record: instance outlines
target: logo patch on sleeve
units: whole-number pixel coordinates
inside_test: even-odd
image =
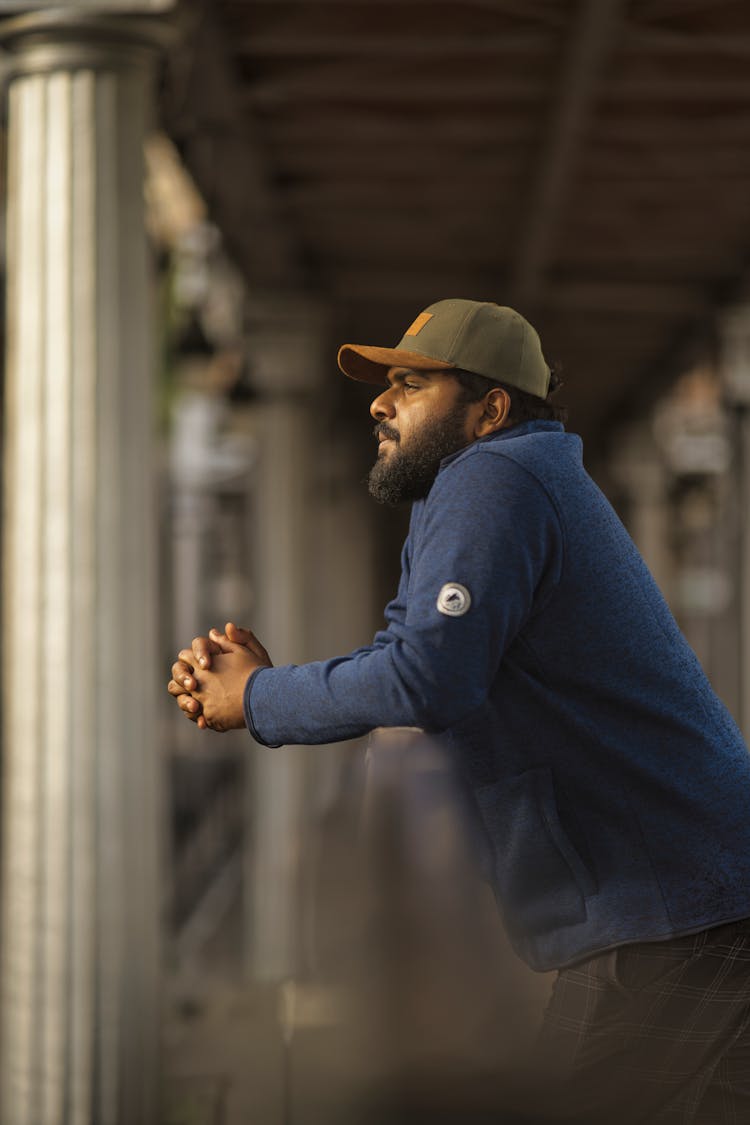
[[[469,609],[471,605],[471,595],[466,587],[458,583],[451,582],[444,585],[440,591],[436,604],[438,611],[446,615],[456,617],[464,615]]]

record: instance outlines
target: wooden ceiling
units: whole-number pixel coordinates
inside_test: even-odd
[[[258,289],[309,293],[327,304],[340,337],[368,343],[395,343],[420,307],[444,296],[468,296],[515,305],[538,325],[548,358],[564,362],[574,427],[600,445],[624,412],[633,413],[709,338],[715,309],[743,286],[750,239],[750,3],[746,0],[194,0],[185,0],[183,45],[174,54],[163,93],[163,117],[250,283]]]

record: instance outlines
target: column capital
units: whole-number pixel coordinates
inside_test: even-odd
[[[10,76],[70,69],[110,69],[141,64],[148,65],[154,56],[174,42],[176,27],[162,16],[143,14],[128,14],[79,9],[50,8],[16,15],[0,21],[0,47],[8,52]]]

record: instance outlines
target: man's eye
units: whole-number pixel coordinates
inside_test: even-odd
[[[417,390],[421,388],[418,386],[420,385],[408,382],[404,382],[403,385],[405,389],[412,390]]]

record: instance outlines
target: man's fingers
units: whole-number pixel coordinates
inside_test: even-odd
[[[202,711],[202,704],[186,690],[185,684],[191,684],[195,690],[199,686],[194,678],[187,673],[192,671],[192,666],[180,660],[173,667],[173,678],[168,682],[167,690],[174,698],[183,714],[201,729],[207,729],[207,724]],[[185,649],[179,656],[183,656],[188,653]]]
[[[248,648],[265,663],[270,664],[272,663],[267,651],[251,630],[238,626],[232,622],[227,622],[225,628],[225,636],[230,641]]]
[[[168,692],[174,697],[179,707],[190,717],[196,717],[202,712],[202,704],[186,691],[182,685],[174,680],[170,680],[167,687]]]
[[[178,705],[183,712],[190,718],[197,719],[202,710],[201,704],[189,694],[184,694],[177,699]]]
[[[222,652],[221,647],[210,637],[200,636],[193,639],[192,644],[192,656],[194,664],[201,668],[207,669],[211,667],[211,656]]]
[[[221,653],[225,655],[240,652],[246,653],[253,652],[253,655],[257,655],[248,646],[241,643],[236,643],[228,639],[225,634],[216,634],[220,638],[219,643],[221,647]]]
[[[171,673],[172,679],[182,686],[184,690],[193,691],[197,686],[197,682],[194,677],[193,673],[192,654],[191,650],[182,650],[178,655],[178,659],[172,666]]]
[[[238,639],[236,636],[224,633],[215,628],[210,631],[211,639],[217,643],[223,653],[231,653],[241,648],[250,649],[247,639]],[[240,634],[240,638],[244,638],[250,635],[247,630],[239,630],[235,629],[234,632]]]
[[[244,646],[249,647],[254,638],[253,634],[250,630],[236,625],[232,622],[227,622],[225,629],[225,636],[234,643],[240,644]]]
[[[184,685],[179,681],[172,678],[167,685],[167,689],[170,695],[176,698],[187,693]]]
[[[178,699],[177,701],[185,717],[197,725],[199,729],[207,729],[207,724],[205,718],[202,712],[202,707],[200,703],[192,697],[183,695],[182,699]]]

